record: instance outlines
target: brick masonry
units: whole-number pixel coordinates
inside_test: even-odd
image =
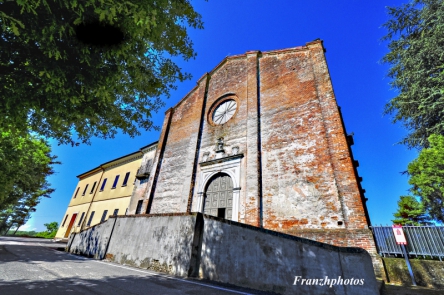
[[[201,163],[219,158],[226,159],[235,153],[243,154],[238,169],[225,170],[220,164],[214,164],[214,173],[223,172],[233,176],[239,170],[236,204],[234,220],[242,223],[303,237],[339,246],[353,246],[366,249],[373,258],[377,274],[381,274],[381,264],[377,257],[375,245],[371,232],[363,194],[339,109],[336,102],[324,53],[323,41],[317,40],[300,47],[267,52],[251,51],[241,55],[228,57],[198,81],[196,86],[174,107],[167,111],[154,161],[152,172],[142,195],[138,192],[137,199],[144,198],[143,212],[152,214],[176,212],[201,212],[208,179],[203,177],[213,169],[207,165],[205,172]],[[216,107],[228,98],[237,102],[237,108],[233,117],[224,124],[218,125],[212,122],[211,115]],[[224,153],[218,153],[216,143],[222,137]],[[132,200],[129,213],[134,213],[137,200]]]

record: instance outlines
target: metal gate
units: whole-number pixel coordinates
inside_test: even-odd
[[[204,213],[210,215],[227,219],[232,219],[233,196],[233,183],[230,176],[223,174],[217,174],[210,180],[205,194],[205,198]]]

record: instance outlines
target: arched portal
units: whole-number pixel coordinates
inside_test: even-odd
[[[222,173],[218,173],[211,178],[208,182],[208,185],[206,186],[204,206],[204,213],[210,215],[226,219],[232,219],[233,207],[233,182],[230,176],[226,174]]]

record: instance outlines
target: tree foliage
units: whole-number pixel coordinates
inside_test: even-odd
[[[52,233],[50,232],[57,231],[59,226],[58,227],[58,222],[50,222],[52,223],[47,223],[43,225],[47,228],[47,232]]]
[[[389,32],[383,39],[389,42],[389,53],[382,59],[391,66],[387,75],[392,78],[391,86],[399,91],[398,95],[390,100],[385,108],[385,113],[394,115],[393,122],[401,121],[410,132],[407,137],[403,139],[402,143],[410,147],[422,148],[428,146],[427,138],[432,134],[444,134],[444,5],[443,0],[414,0],[399,7],[389,7],[388,12],[391,19],[383,25]]]
[[[42,232],[40,232],[35,235],[36,237],[47,238],[54,238],[57,232],[58,228],[58,222],[50,222],[52,223],[47,223],[43,225],[46,226],[47,230]]]
[[[2,211],[0,215],[2,219],[0,223],[0,233],[4,232],[6,234],[13,227],[15,227],[14,236],[18,229],[22,226],[27,222],[31,215],[31,213],[36,211],[35,207],[40,202],[39,198],[35,196],[28,196],[21,199],[15,205],[9,205],[7,209]]]
[[[40,202],[39,198],[34,195],[32,196],[28,196],[19,201],[17,205],[14,206],[14,209],[9,219],[7,222],[9,226],[8,229],[15,226],[15,230],[14,235],[18,230],[22,226],[28,221],[31,216],[31,213],[36,211],[35,207]]]
[[[428,141],[430,147],[422,150],[417,158],[408,165],[408,172],[410,176],[409,182],[412,186],[411,191],[414,195],[421,197],[422,202],[432,218],[440,222],[444,222],[444,140],[444,136],[440,135],[431,135]]]
[[[0,188],[0,210],[6,209],[7,205],[15,205],[20,199],[37,199],[41,197],[48,197],[53,191],[46,178],[54,173],[52,165],[58,163],[55,156],[51,155],[51,149],[47,142],[39,137],[28,135],[24,137],[17,137],[9,132],[0,132]],[[28,201],[31,206],[33,201]]]
[[[0,53],[1,72],[0,81],[0,129],[25,132],[29,129],[43,136],[56,138],[60,143],[74,143],[74,138],[87,143],[91,136],[106,138],[113,137],[119,129],[132,136],[139,134],[139,127],[148,130],[153,127],[151,114],[162,106],[161,95],[168,95],[177,80],[181,81],[189,77],[171,60],[175,55],[187,59],[195,56],[186,28],[202,28],[201,16],[195,12],[188,0],[152,0],[11,0],[0,2],[0,22],[1,26]]]
[[[412,225],[416,226],[429,224],[430,218],[427,213],[422,203],[416,200],[416,198],[412,196],[401,196],[398,202],[398,210],[393,214],[395,218],[392,222],[399,225]]]
[[[49,197],[54,190],[47,181],[47,177],[54,173],[52,165],[59,163],[55,161],[56,157],[51,155],[51,149],[46,141],[36,136],[27,135],[24,137],[17,137],[9,132],[0,132],[0,186],[2,189],[0,191],[0,232],[8,231],[12,226],[19,227],[23,225],[29,217],[31,212],[34,212],[37,205],[40,201],[42,197]]]

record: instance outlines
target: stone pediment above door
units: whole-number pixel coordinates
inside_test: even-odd
[[[202,167],[210,166],[220,164],[227,162],[234,161],[232,160],[240,159],[244,157],[244,154],[238,154],[234,155],[230,155],[225,157],[213,159],[205,161],[200,162],[199,165]]]

